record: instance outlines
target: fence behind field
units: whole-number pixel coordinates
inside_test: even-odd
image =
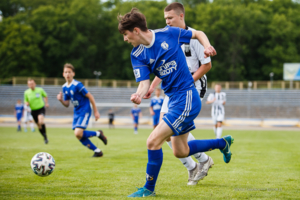
[[[227,90],[223,90],[227,95],[227,100],[225,108],[225,116],[228,118],[294,118],[300,118],[300,90],[245,90],[233,89]],[[114,88],[110,87],[86,87],[94,96],[99,107],[98,108],[102,116],[106,116],[109,109],[113,108],[116,115],[119,116],[130,116],[130,95],[136,91],[136,88],[124,88],[118,87]],[[0,86],[0,115],[13,114],[15,102],[19,99],[23,99],[23,93],[28,87],[24,85],[22,86]],[[56,100],[56,96],[61,89],[61,86],[44,86],[43,87],[48,94],[49,102],[50,106],[47,110],[47,115],[72,115],[73,111],[73,107],[69,108],[64,107]],[[199,117],[210,117],[210,105],[205,105],[206,98],[204,99]],[[148,106],[150,104],[150,100],[143,100],[142,111],[144,116],[150,116]],[[214,92],[210,88],[205,96],[207,97],[210,92]]]
[[[293,89],[300,90],[300,81],[242,81],[234,81],[212,82],[208,81],[208,87],[213,89],[216,83],[219,83],[223,88],[227,90],[232,89],[238,89],[242,90],[245,89],[250,88],[254,90],[265,89]],[[123,87],[129,88],[138,86],[137,82],[133,80],[117,80],[95,79],[75,79],[80,81],[87,87],[110,87],[114,88]],[[54,86],[59,86],[65,83],[65,78],[58,78],[36,77],[32,77],[38,85],[45,86],[49,85]],[[8,83],[14,85],[14,86],[19,85],[23,85],[27,84],[28,77],[11,77],[13,78],[0,79],[0,84]]]

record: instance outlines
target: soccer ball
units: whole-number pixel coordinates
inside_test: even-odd
[[[39,176],[43,176],[42,177],[50,175],[54,170],[55,166],[55,161],[53,157],[49,154],[45,152],[40,152],[33,156],[33,157],[30,164],[31,164],[31,167],[34,173]]]

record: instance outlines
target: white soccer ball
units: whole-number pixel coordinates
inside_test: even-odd
[[[43,176],[42,177],[50,175],[54,170],[55,166],[55,161],[53,157],[48,153],[44,152],[40,152],[33,156],[33,157],[30,164],[31,164],[31,169],[32,167],[33,172],[39,176]]]

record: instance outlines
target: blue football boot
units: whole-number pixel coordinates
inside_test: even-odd
[[[140,188],[136,188],[138,189],[138,191],[133,193],[134,194],[132,194],[127,197],[146,197],[155,196],[155,192],[153,190],[153,192],[144,187]]]
[[[230,147],[234,141],[234,137],[233,139],[232,136],[228,135],[226,136],[224,136],[223,139],[225,140],[226,144],[225,148],[222,151],[220,148],[221,153],[223,153],[223,159],[225,163],[229,163],[231,159],[232,154],[230,150]]]

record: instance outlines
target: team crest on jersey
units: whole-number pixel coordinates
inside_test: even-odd
[[[136,79],[141,77],[140,73],[140,69],[136,69],[135,68],[134,73]]]
[[[169,46],[165,41],[162,43],[161,42],[161,46],[164,50],[168,50]]]
[[[70,91],[70,92],[73,96],[74,92],[71,90]]]
[[[146,180],[148,181],[152,181],[153,180],[153,176],[151,176],[148,174],[146,174]]]

